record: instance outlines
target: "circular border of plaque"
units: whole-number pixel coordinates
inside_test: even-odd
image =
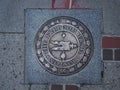
[[[49,72],[53,74],[58,75],[65,76],[74,74],[82,70],[89,62],[90,61],[94,51],[94,45],[92,35],[88,28],[80,21],[79,20],[72,17],[66,16],[58,16],[47,21],[43,24],[41,26],[36,34],[35,39],[35,43],[34,41],[35,46],[35,50],[38,60],[38,61],[43,68]]]

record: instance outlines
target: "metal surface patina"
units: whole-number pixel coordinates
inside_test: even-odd
[[[36,35],[35,40],[35,44],[36,54],[38,58],[38,60],[41,66],[46,70],[53,74],[58,75],[69,75],[74,74],[82,70],[89,62],[93,54],[94,44],[93,46],[93,41],[91,33],[85,25],[78,20],[72,17],[64,16],[58,16],[60,17],[56,17],[49,20],[42,25]]]

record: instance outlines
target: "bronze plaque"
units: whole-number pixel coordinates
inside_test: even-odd
[[[70,75],[78,72],[81,70],[87,65],[90,60],[93,53],[94,45],[93,46],[93,41],[91,33],[89,30],[83,23],[76,19],[72,17],[64,16],[60,16],[51,19],[47,21],[41,26],[36,35],[35,40],[35,48],[37,57],[40,64],[45,70],[56,75]]]

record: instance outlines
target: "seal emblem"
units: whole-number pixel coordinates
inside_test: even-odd
[[[36,54],[38,58],[39,63],[43,66],[44,69],[56,75],[69,75],[74,74],[78,72],[84,68],[88,63],[90,60],[92,56],[94,47],[91,33],[85,25],[78,20],[72,17],[64,16],[58,16],[60,17],[56,17],[49,20],[42,25],[41,26],[36,35],[35,40],[35,48]]]

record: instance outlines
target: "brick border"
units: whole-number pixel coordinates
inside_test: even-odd
[[[63,90],[63,86],[61,85],[51,85],[51,86],[50,90]]]
[[[106,36],[102,37],[102,48],[120,48],[120,37],[109,37]]]
[[[103,36],[102,39],[102,59],[105,61],[120,61],[120,37],[113,37]]]
[[[66,90],[78,90],[78,86],[74,85],[66,85]]]
[[[79,87],[76,85],[51,85],[51,86],[50,90],[79,90]]]
[[[78,0],[71,0],[71,3],[70,0],[61,0],[61,3],[60,3],[56,0],[52,0],[52,9],[72,9],[70,8],[75,9],[83,9],[81,10],[91,9],[89,8],[83,8],[78,5],[76,1]],[[80,0],[81,2],[85,0]]]

